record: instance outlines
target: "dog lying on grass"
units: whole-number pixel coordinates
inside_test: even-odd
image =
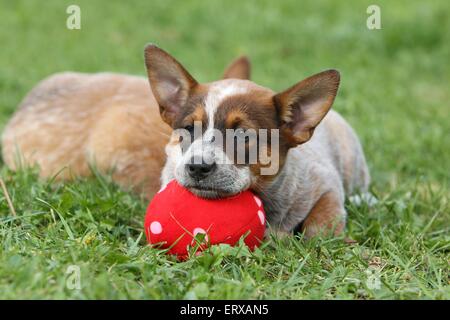
[[[359,141],[353,130],[337,112],[330,110],[338,90],[341,75],[335,70],[328,70],[312,76],[279,93],[249,81],[250,63],[244,56],[227,67],[222,80],[203,84],[198,83],[179,62],[166,52],[154,45],[148,45],[145,50],[145,60],[149,81],[144,78],[111,73],[85,74],[68,72],[54,75],[42,81],[27,95],[6,127],[2,137],[4,161],[10,168],[15,169],[22,165],[39,165],[42,178],[56,175],[57,179],[69,179],[74,176],[87,176],[91,174],[90,165],[94,165],[102,173],[112,175],[113,180],[122,186],[143,193],[149,198],[173,178],[197,195],[208,198],[227,197],[249,189],[258,194],[264,203],[269,225],[275,231],[285,233],[300,229],[308,237],[324,233],[340,234],[344,230],[346,215],[344,204],[345,195],[367,191],[370,179],[364,155]],[[261,174],[266,165],[258,157],[255,162],[218,161],[222,158],[232,160],[226,146],[218,145],[213,133],[234,130],[237,137],[251,129],[258,133],[262,130],[277,130],[279,137],[276,148],[272,142],[266,144],[265,151],[278,170],[270,174]],[[178,129],[192,134],[199,124],[201,134],[183,149]],[[242,140],[246,150],[251,147],[245,136]]]

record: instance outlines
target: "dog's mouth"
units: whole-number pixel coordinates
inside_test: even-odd
[[[212,177],[211,176],[204,179],[193,179],[185,175],[178,177],[175,173],[175,178],[181,186],[187,189],[195,195],[201,198],[212,199],[218,199],[232,197],[243,192],[251,187],[251,179],[246,180],[223,174]]]
[[[242,190],[234,191],[223,188],[213,187],[200,185],[194,184],[196,185],[184,185],[188,190],[199,197],[209,199],[218,199],[230,197],[235,195],[245,190]]]
[[[198,196],[202,198],[213,199],[217,199],[229,197],[234,195],[236,193],[233,193],[229,191],[215,188],[211,188],[200,186],[189,186],[191,187],[187,187],[191,192]]]
[[[212,189],[201,188],[195,187],[189,187],[188,189],[193,193],[198,196],[202,198],[213,199],[223,198],[220,193],[216,190]]]

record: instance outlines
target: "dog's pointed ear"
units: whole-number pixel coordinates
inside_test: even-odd
[[[248,80],[250,79],[251,71],[251,64],[249,58],[246,56],[242,56],[232,61],[226,68],[223,75],[223,79],[239,79]]]
[[[176,115],[185,105],[189,96],[194,88],[198,85],[197,81],[191,76],[179,62],[166,52],[155,45],[150,44],[145,47],[145,62],[151,89],[159,105],[161,115],[164,121],[170,125],[172,125]]]
[[[328,70],[312,76],[300,82],[288,89],[274,96],[274,100],[281,122],[280,128],[281,132],[288,142],[291,147],[304,143],[310,139],[316,127],[325,116],[330,109],[336,96],[340,80],[340,75],[338,71],[334,70]]]

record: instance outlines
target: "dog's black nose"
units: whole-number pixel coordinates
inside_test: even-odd
[[[206,178],[209,175],[214,171],[216,167],[216,163],[214,162],[210,164],[211,163],[207,163],[202,159],[192,159],[191,163],[186,165],[186,168],[189,175],[193,178],[198,180]]]

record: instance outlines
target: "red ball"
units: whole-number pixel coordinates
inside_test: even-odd
[[[260,244],[265,232],[265,215],[261,200],[249,190],[231,197],[219,199],[205,199],[197,196],[173,180],[163,189],[156,194],[147,208],[144,227],[148,242],[152,244],[160,244],[162,248],[169,248],[168,253],[176,255],[180,258],[185,258],[188,254],[189,247],[194,247],[198,244],[194,237],[199,233],[205,234],[203,238],[204,244],[200,245],[198,250],[204,250],[208,245],[221,244],[235,245],[242,236],[246,235],[244,242],[252,250]]]

